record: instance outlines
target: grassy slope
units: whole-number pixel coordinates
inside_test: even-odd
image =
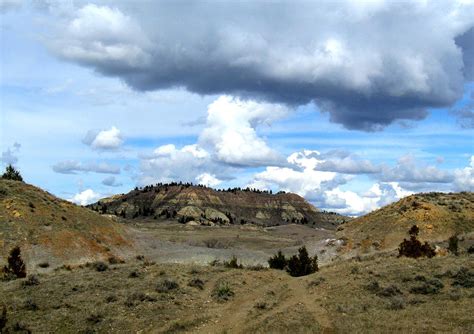
[[[14,245],[20,245],[28,265],[33,266],[40,262],[61,262],[66,259],[71,262],[106,256],[111,253],[126,249],[130,244],[127,238],[126,227],[115,222],[90,210],[60,199],[34,186],[19,182],[0,179],[0,253],[6,255]],[[3,255],[0,261],[5,260]]]
[[[399,201],[344,224],[338,235],[348,239],[348,248],[357,247],[368,249],[378,244],[380,250],[396,248],[403,239],[407,237],[407,232],[412,225],[417,224],[420,229],[420,240],[442,241],[447,239],[454,234],[468,234],[474,232],[474,193],[470,192],[448,194],[438,193],[419,194],[406,197]]]
[[[98,272],[91,268],[77,268],[70,271],[63,270],[39,276],[40,285],[23,287],[21,280],[0,283],[0,292],[8,306],[9,327],[19,321],[34,332],[57,332],[66,333],[90,331],[103,332],[144,332],[259,333],[360,332],[449,332],[468,333],[474,330],[473,308],[474,288],[453,286],[454,280],[446,272],[456,273],[461,267],[471,268],[471,279],[474,279],[474,258],[465,255],[458,257],[443,257],[417,260],[388,256],[367,258],[357,261],[347,261],[324,267],[316,274],[294,279],[282,271],[272,270],[253,271],[216,267],[169,264],[160,265],[134,260],[110,268],[104,272]],[[409,292],[414,287],[424,284],[423,279],[430,280],[436,277],[445,285],[438,293],[426,295]],[[212,292],[220,282],[227,282],[234,294],[228,301],[217,301]],[[393,285],[402,292],[394,296],[382,296],[366,287],[375,280],[382,289]],[[179,288],[168,292],[158,292],[156,288],[165,277],[179,283]],[[200,278],[204,283],[203,290],[187,285],[192,278]],[[138,277],[129,277],[132,271],[138,272]]]

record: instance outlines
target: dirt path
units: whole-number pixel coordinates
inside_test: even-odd
[[[293,278],[282,272],[259,272],[249,274],[230,303],[220,303],[217,308],[210,308],[206,310],[210,317],[208,321],[191,331],[202,333],[289,333],[312,333],[316,332],[325,333],[334,333],[333,327],[326,311],[319,302],[326,296],[311,294],[308,283],[312,279],[304,278]],[[232,281],[232,272],[223,280]],[[218,282],[209,282],[213,284]]]

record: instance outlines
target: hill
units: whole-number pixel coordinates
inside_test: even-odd
[[[36,187],[22,182],[0,179],[0,250],[2,254],[7,254],[12,247],[18,244],[21,248],[23,257],[29,270],[35,268],[41,263],[47,263],[53,266],[66,262],[71,263],[76,263],[88,261],[92,259],[105,258],[112,255],[124,255],[132,245],[127,231],[127,227],[115,222],[110,218],[98,214],[88,209],[60,199]],[[6,260],[2,255],[0,261]]]
[[[420,232],[420,239],[426,241],[443,241],[455,234],[462,235],[474,233],[474,192],[462,192],[460,193],[428,193],[412,195],[356,219],[352,220],[338,228],[338,236],[346,239],[348,249],[361,247],[364,251],[375,250],[387,250],[396,248],[404,238],[407,238],[407,232],[412,225],[418,225]]]
[[[226,190],[215,190],[208,187],[177,183],[171,184],[160,184],[133,190],[127,194],[117,195],[103,199],[89,207],[99,212],[118,215],[124,218],[133,218],[152,217],[158,220],[177,220],[183,223],[192,222],[202,225],[227,224],[239,224],[252,223],[256,225],[269,226],[297,223],[317,227],[334,228],[342,222],[349,220],[349,218],[333,213],[321,212],[300,196],[290,193],[283,193],[273,194],[269,192],[238,188]]]

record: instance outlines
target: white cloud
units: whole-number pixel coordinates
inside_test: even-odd
[[[244,166],[257,166],[281,163],[282,159],[279,153],[268,147],[265,141],[257,135],[256,128],[260,125],[269,125],[276,120],[283,118],[289,113],[289,109],[279,104],[261,103],[250,100],[246,101],[228,96],[221,96],[209,106],[206,127],[199,137],[199,143],[204,147],[209,147],[213,152],[217,159],[225,163]]]
[[[88,145],[94,149],[101,150],[116,150],[120,148],[123,143],[123,139],[120,130],[113,126],[108,130],[96,131],[92,130],[88,131],[88,132],[83,140],[84,144]]]
[[[196,181],[200,184],[210,187],[215,187],[221,183],[222,183],[222,181],[216,178],[215,175],[213,175],[208,173],[205,173],[201,174],[196,177]]]
[[[137,23],[118,9],[105,6],[100,6],[93,4],[88,4],[74,12],[72,17],[68,17],[68,23],[63,27],[57,40],[50,44],[54,51],[66,59],[73,60],[84,64],[99,63],[106,67],[113,68],[118,65],[130,68],[141,68],[149,63],[150,56],[146,50],[148,42],[143,32]]]
[[[7,149],[7,150],[2,152],[0,160],[3,163],[7,165],[13,165],[17,163],[18,161],[18,154],[21,147],[21,144],[15,142],[12,147]]]
[[[471,156],[469,166],[466,167],[462,169],[456,169],[454,172],[454,183],[456,190],[461,191],[474,191],[474,156]]]
[[[87,189],[74,195],[72,198],[68,199],[68,201],[81,205],[86,205],[95,202],[101,198],[102,198],[102,195],[93,191],[92,189]]]
[[[51,167],[56,173],[67,174],[75,174],[78,172],[91,172],[107,174],[120,174],[120,167],[109,164],[105,162],[83,164],[83,163],[73,160],[66,160],[68,161],[63,161],[56,164]]]

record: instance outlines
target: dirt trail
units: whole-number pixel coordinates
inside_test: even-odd
[[[317,302],[325,297],[320,294],[316,295],[310,293],[311,288],[308,287],[309,278],[293,278],[282,272],[275,277],[265,277],[269,276],[276,276],[271,272],[259,272],[251,275],[242,283],[245,291],[238,291],[230,303],[221,303],[218,308],[208,309],[209,320],[191,331],[201,333],[266,333],[270,332],[279,333],[310,333],[314,332],[329,333],[335,332],[326,310]],[[232,272],[227,279],[232,281]]]

